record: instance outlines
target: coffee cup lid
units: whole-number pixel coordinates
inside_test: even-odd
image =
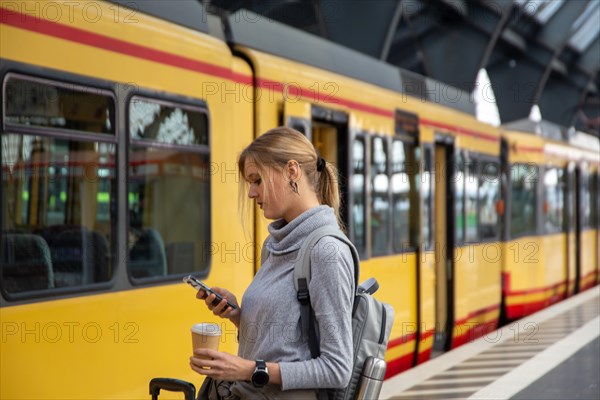
[[[191,327],[191,331],[195,333],[200,334],[207,336],[220,336],[221,334],[221,330],[219,325],[214,323],[200,323],[196,324]]]

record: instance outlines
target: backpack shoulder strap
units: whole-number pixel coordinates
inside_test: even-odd
[[[312,250],[317,242],[322,238],[326,236],[332,236],[345,243],[349,246],[352,254],[354,266],[354,271],[355,291],[358,291],[359,267],[359,257],[356,248],[343,232],[336,226],[330,225],[318,228],[310,233],[303,243],[296,258],[294,273],[294,283],[297,293],[304,289],[301,280],[304,279],[306,283],[306,297],[308,300],[308,285],[311,279],[310,258]]]
[[[310,262],[312,249],[320,239],[326,236],[332,236],[347,244],[351,250],[354,264],[355,296],[358,290],[359,268],[359,259],[357,250],[352,243],[337,226],[330,225],[321,227],[310,233],[301,246],[297,255],[294,268],[294,283],[297,293],[297,298],[301,305],[301,315],[300,319],[302,335],[308,342],[312,358],[318,357],[320,353],[315,324],[313,320],[312,309],[310,303],[310,296],[308,287],[310,282],[311,274]],[[327,400],[328,396],[326,390],[318,390],[318,400]]]
[[[297,255],[294,270],[294,283],[297,293],[297,298],[301,305],[301,327],[302,335],[309,343],[312,357],[315,358],[320,354],[315,325],[312,319],[312,311],[310,303],[309,285],[311,277],[311,269],[310,265],[311,257],[311,252],[317,242],[322,238],[326,236],[332,236],[347,244],[351,250],[354,263],[355,296],[358,290],[359,268],[359,261],[358,254],[355,247],[337,226],[323,226],[310,233],[303,243]]]

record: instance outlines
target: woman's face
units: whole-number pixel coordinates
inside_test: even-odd
[[[248,162],[244,168],[244,174],[245,178],[249,183],[249,187],[248,196],[256,201],[256,203],[263,211],[265,218],[273,220],[283,218],[285,210],[285,199],[287,194],[283,174],[277,169],[270,167],[263,168],[262,175],[254,163]]]

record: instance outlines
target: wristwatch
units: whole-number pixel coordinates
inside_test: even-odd
[[[266,364],[264,360],[258,359],[256,361],[256,366],[254,371],[252,375],[251,381],[254,387],[260,388],[264,386],[269,382],[269,378],[268,369]]]

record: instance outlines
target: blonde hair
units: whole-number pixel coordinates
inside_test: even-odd
[[[317,162],[319,157],[312,143],[301,133],[289,127],[281,126],[268,131],[257,138],[240,153],[238,160],[238,167],[240,178],[240,206],[243,213],[247,204],[247,182],[244,174],[246,163],[252,162],[262,177],[266,186],[266,167],[272,167],[281,171],[292,160],[296,160],[302,167],[302,173],[306,175],[307,180],[316,194],[319,202],[333,208],[339,226],[343,231],[344,225],[340,216],[340,197],[338,181],[338,171],[334,164],[326,162],[323,171],[317,171]]]

